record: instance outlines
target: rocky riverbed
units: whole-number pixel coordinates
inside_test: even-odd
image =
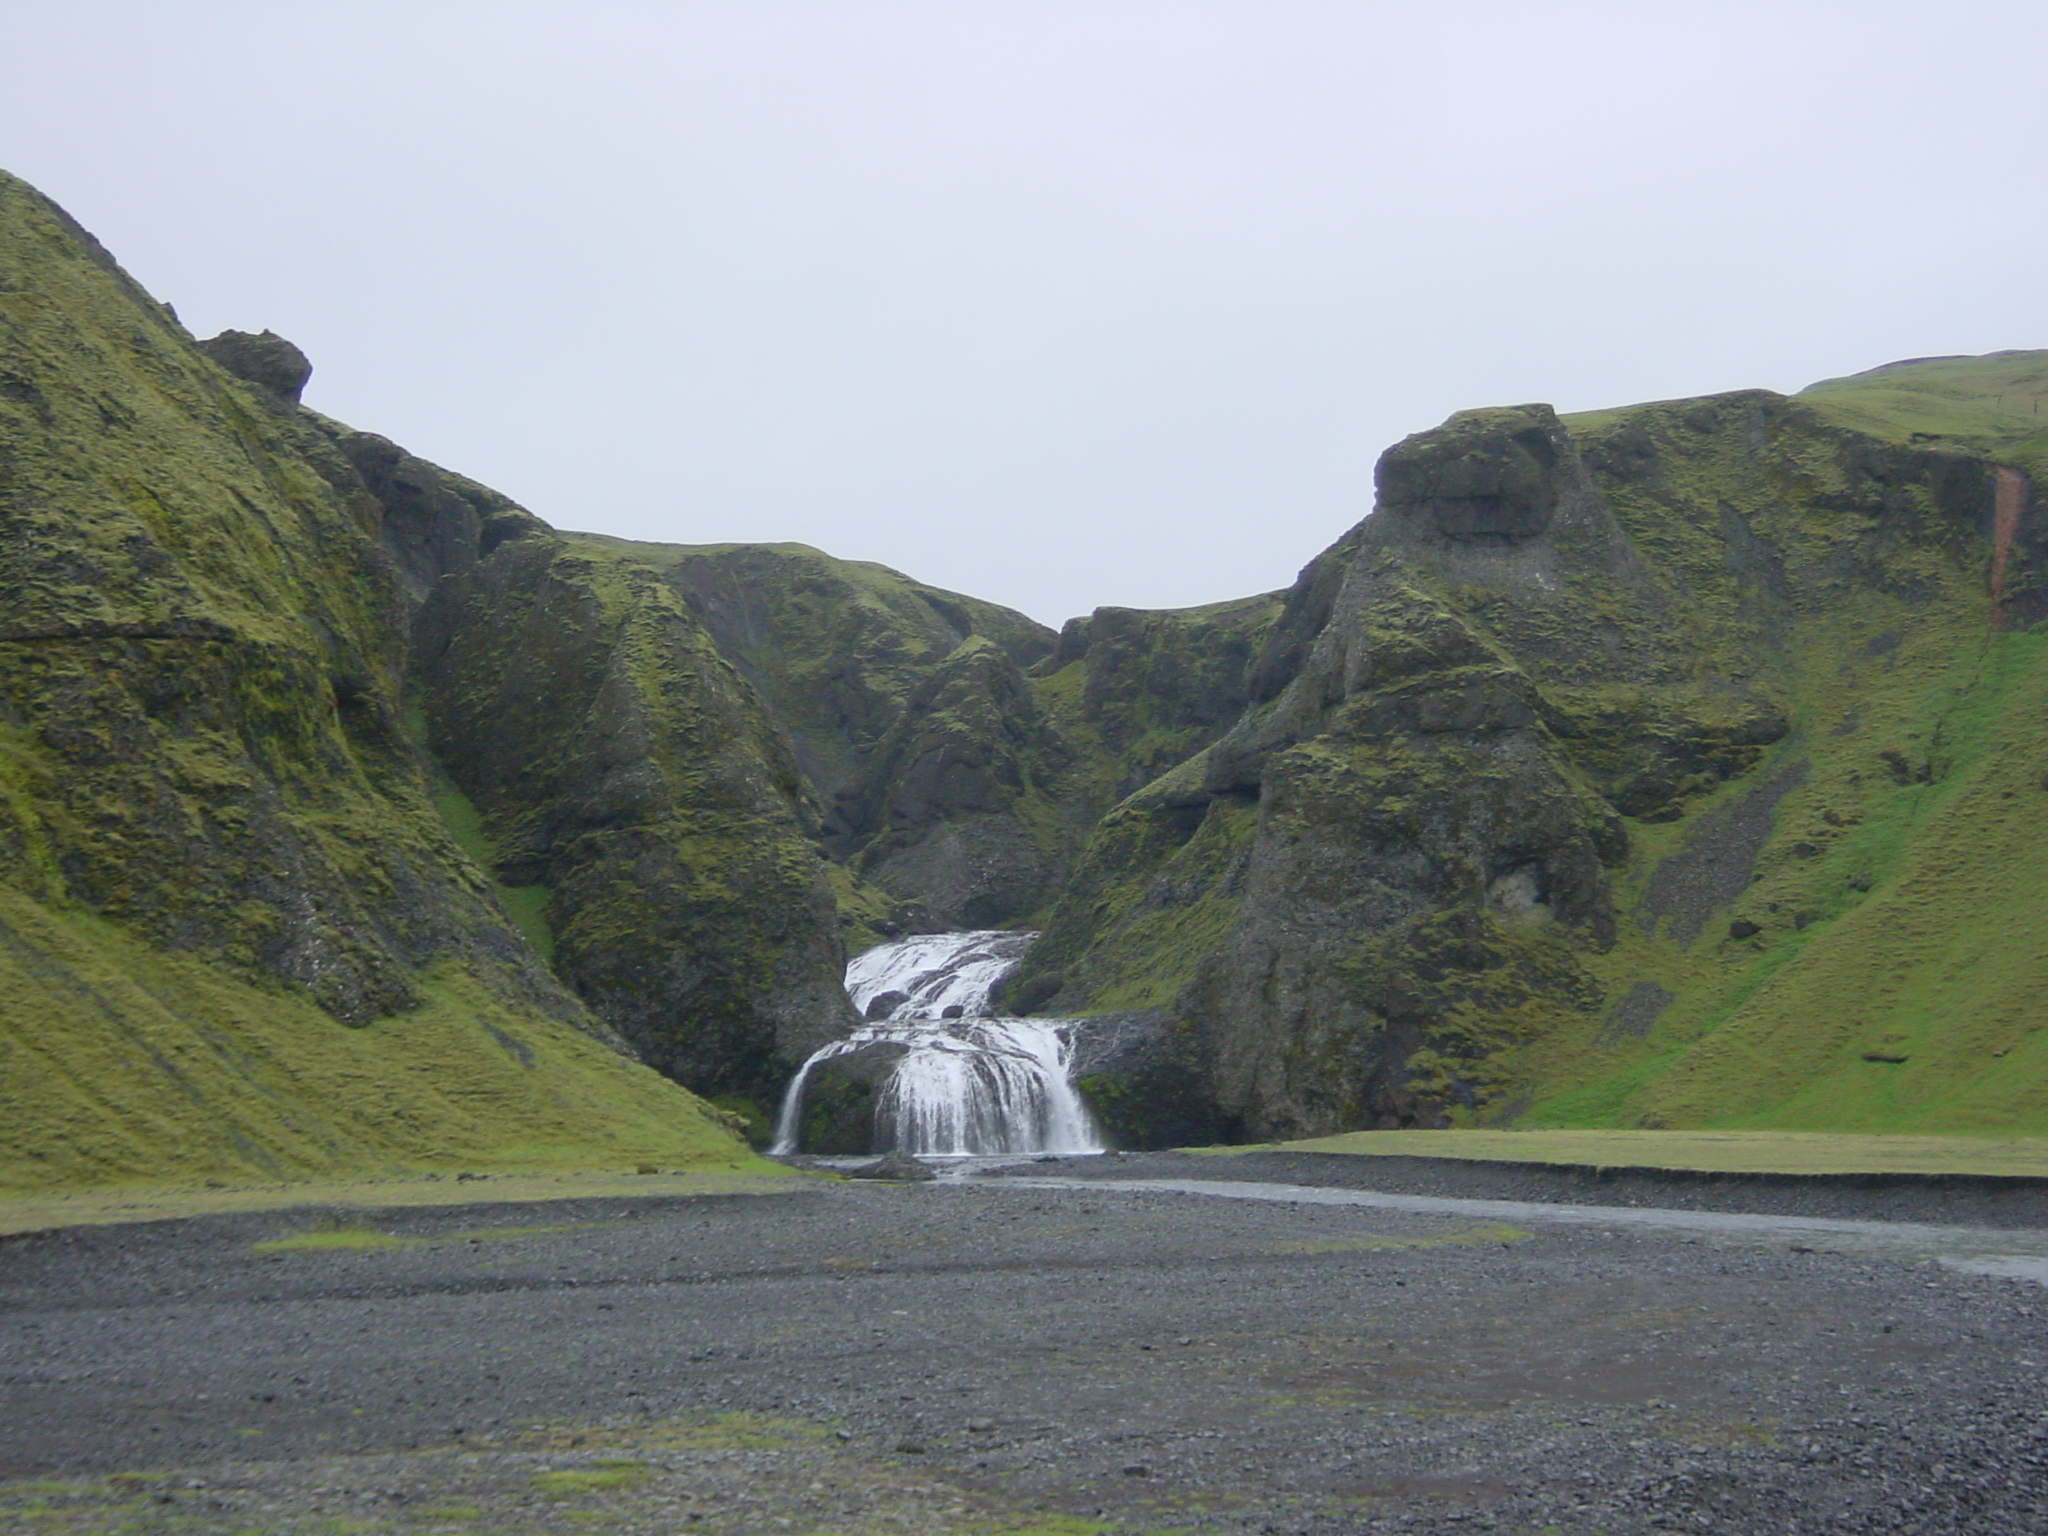
[[[1783,1237],[1242,1199],[993,1178],[908,1185],[818,1182],[792,1194],[226,1216],[24,1235],[0,1243],[0,1532],[249,1532],[1097,1531],[2037,1532],[2048,1525],[2048,1292],[2037,1284]],[[1262,1172],[1241,1158],[1089,1163],[1119,1177]]]

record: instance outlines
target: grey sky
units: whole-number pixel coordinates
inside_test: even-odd
[[[499,487],[557,525],[670,541],[799,540],[1020,607],[1051,623],[1102,603],[1178,607],[1278,586],[1369,507],[1371,463],[1386,444],[1466,406],[1548,399],[1565,410],[1753,385],[1784,389],[1910,355],[2043,346],[2048,6],[2029,4],[1455,3],[779,0],[669,4],[0,2],[0,162],[64,203],[197,332],[275,327],[315,360],[308,403]]]

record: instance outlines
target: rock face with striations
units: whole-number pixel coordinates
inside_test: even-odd
[[[421,614],[413,648],[435,754],[478,804],[505,882],[545,888],[557,974],[659,1069],[702,1090],[769,1103],[810,1050],[855,1021],[840,982],[845,954],[803,784],[759,698],[728,666],[687,608],[651,569],[540,532],[503,540],[461,574],[444,578]]]

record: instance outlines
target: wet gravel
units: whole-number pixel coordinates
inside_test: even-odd
[[[1032,1528],[1292,1532],[1425,1531],[2030,1532],[2048,1530],[2048,1292],[2037,1284],[1761,1241],[1089,1188],[1046,1189],[999,1178],[914,1185],[820,1183],[795,1194],[236,1216],[35,1234],[0,1241],[0,1478],[0,1531],[212,1531],[419,1530],[990,1531]],[[1116,1177],[1306,1177],[1313,1169],[1260,1164],[1247,1159],[1104,1160]],[[385,1247],[260,1247],[325,1227],[373,1229]],[[1420,1193],[1543,1199],[1526,1187],[1437,1185]],[[1883,1215],[1837,1188],[1829,1216]],[[1438,1166],[1401,1176],[1457,1181],[1481,1175]]]

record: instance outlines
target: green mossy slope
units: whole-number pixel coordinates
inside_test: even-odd
[[[0,891],[7,899],[9,1154],[47,1149],[42,1165],[10,1163],[7,1177],[106,1177],[185,1166],[337,1172],[429,1155],[440,1134],[409,1048],[444,1068],[466,1040],[494,1062],[491,1028],[530,1045],[535,1062],[521,1092],[500,1091],[480,1068],[470,1108],[444,1125],[451,1144],[603,1158],[673,1114],[672,1147],[698,1146],[710,1124],[697,1100],[615,1055],[604,1028],[561,987],[515,933],[431,806],[398,709],[406,626],[400,575],[380,542],[379,505],[289,405],[230,378],[66,216],[20,182],[0,176],[0,834]],[[418,1123],[380,1131],[390,1106]]]
[[[1031,670],[1034,697],[1061,747],[1055,793],[1069,824],[1085,828],[1088,840],[1067,854],[1072,873],[1045,914],[1046,931],[1004,991],[1012,1004],[1031,1012],[1150,1009],[1166,1005],[1217,940],[1232,911],[1253,824],[1248,805],[1211,805],[1200,787],[1200,755],[1238,719],[1247,704],[1246,673],[1282,610],[1276,594],[1181,610],[1102,609],[1066,624],[1057,650]]]
[[[632,1168],[638,1163],[707,1168],[753,1166],[724,1117],[589,1034],[534,1013],[516,1014],[456,966],[434,967],[414,977],[422,1003],[403,1016],[349,1028],[303,999],[275,995],[188,955],[165,952],[88,913],[46,909],[12,892],[0,892],[0,1189],[16,1191],[134,1181],[362,1176],[413,1170]]]
[[[652,545],[577,534],[586,551],[611,551],[658,572],[702,622],[727,660],[751,683],[778,723],[813,797],[852,948],[906,931],[1019,922],[1045,899],[1082,831],[1049,805],[1047,791],[1064,751],[1049,735],[1021,673],[1053,649],[1054,633],[1011,609],[929,586],[875,563],[839,560],[802,545]]]
[[[1739,515],[1741,539],[1712,539],[1706,516],[1667,516],[1741,491],[1735,467],[1674,431],[1685,403],[1608,414],[1579,428],[1591,454],[1626,440],[1625,458],[1661,464],[1657,476],[1616,475],[1608,495],[1622,518],[1661,527],[1663,552],[1703,604],[1759,612],[1794,730],[1765,768],[1723,791],[1681,826],[1637,831],[1627,885],[1634,914],[1612,952],[1596,960],[1611,1002],[1602,1017],[1550,1040],[1532,1058],[1538,1095],[1530,1123],[1597,1126],[1746,1126],[1794,1129],[2040,1131],[2048,1120],[2048,895],[2037,819],[2048,806],[2048,641],[2014,599],[2039,584],[2043,516],[2031,490],[2015,497],[2006,603],[1989,600],[1997,499],[1980,446],[2007,452],[2026,438],[1997,397],[2044,378],[2041,353],[1897,365],[1809,390],[1829,426],[1850,419],[1893,440],[1846,439],[1831,458],[1807,454],[1798,495],[1721,502],[1723,526]],[[1749,838],[1716,900],[1684,900],[1685,877],[1730,850],[1743,823]],[[1928,442],[1936,425],[1944,452],[1915,486],[1898,451]],[[1860,498],[1840,468],[1867,476]]]

